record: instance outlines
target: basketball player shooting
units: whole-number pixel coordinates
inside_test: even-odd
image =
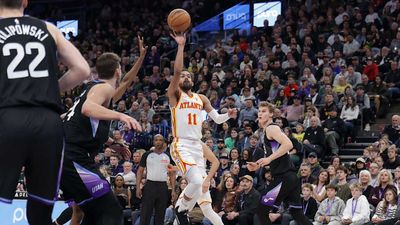
[[[211,174],[205,177],[206,172],[200,165],[204,162],[204,158],[201,139],[202,135],[201,131],[202,125],[202,110],[204,109],[213,120],[219,124],[237,116],[237,109],[229,109],[227,113],[223,114],[219,114],[212,106],[208,98],[203,95],[190,92],[193,85],[190,72],[183,70],[183,56],[186,39],[186,34],[178,34],[174,33],[172,36],[178,44],[178,49],[174,66],[174,75],[168,88],[168,92],[169,102],[171,110],[173,134],[174,140],[170,147],[171,155],[182,175],[186,177],[188,181],[188,185],[183,192],[183,197],[178,200],[175,207],[177,218],[177,222],[181,225],[189,224],[187,214],[194,202],[198,202],[203,193],[202,189],[208,190],[212,178]],[[207,204],[199,204],[205,216],[209,218],[213,224],[222,224],[221,218],[211,209],[211,198]]]
[[[277,207],[284,201],[289,207],[290,212],[297,224],[306,225],[310,225],[312,224],[304,214],[302,210],[302,204],[300,196],[301,187],[298,185],[299,183],[295,168],[290,159],[289,152],[293,146],[290,140],[282,131],[279,126],[273,123],[272,119],[275,108],[272,104],[265,102],[260,102],[258,116],[259,124],[264,128],[263,143],[265,158],[261,158],[256,162],[248,162],[247,166],[250,171],[254,171],[262,167],[269,165],[274,179],[268,187],[268,189],[261,193],[261,200],[260,200],[257,214],[261,225],[268,225],[272,224],[268,216],[268,214],[273,207]]]

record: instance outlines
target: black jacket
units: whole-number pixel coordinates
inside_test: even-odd
[[[314,130],[311,126],[306,129],[304,139],[302,140],[308,140],[311,144],[321,146],[319,147],[324,147],[324,143],[325,137],[323,129],[321,126],[317,126]]]
[[[240,216],[246,216],[253,217],[257,209],[260,199],[260,193],[256,190],[253,187],[248,194],[244,194],[246,193],[244,191],[239,194],[236,199],[235,207],[235,211],[239,213]]]
[[[336,118],[329,118],[324,121],[322,125],[323,128],[327,128],[330,131],[334,131],[338,133],[342,137],[345,132],[345,125],[343,120],[338,117],[334,117]]]

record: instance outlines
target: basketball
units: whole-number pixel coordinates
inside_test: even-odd
[[[184,32],[190,27],[191,23],[191,18],[189,14],[186,10],[182,9],[174,9],[173,12],[172,10],[168,16],[168,17],[167,21],[169,26],[173,31],[178,32]]]

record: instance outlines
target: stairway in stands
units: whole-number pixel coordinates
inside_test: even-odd
[[[358,157],[362,156],[363,152],[363,149],[367,147],[378,140],[385,125],[390,124],[391,122],[391,117],[396,113],[400,112],[400,102],[396,102],[390,107],[390,111],[385,118],[377,119],[375,124],[371,125],[371,131],[367,132],[363,131],[359,131],[354,143],[349,143],[345,144],[343,148],[339,152],[342,162],[346,163],[355,162]]]

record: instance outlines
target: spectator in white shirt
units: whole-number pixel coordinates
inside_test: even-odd
[[[356,123],[359,113],[359,106],[357,105],[353,96],[347,96],[346,102],[342,109],[340,117],[344,122],[346,127],[347,135],[352,136],[354,135],[349,135],[350,134],[355,133],[353,132],[352,132]]]
[[[122,175],[124,179],[126,185],[136,185],[136,176],[132,171],[132,163],[127,161],[123,163],[123,172],[118,174],[121,175]]]
[[[344,44],[343,49],[343,54],[346,56],[351,56],[360,49],[360,44],[355,40],[354,39],[352,34],[348,34],[346,40],[347,38],[347,42]]]
[[[363,189],[360,183],[355,183],[351,185],[350,186],[352,196],[353,197],[346,201],[346,206],[343,212],[342,223],[344,225],[362,225],[370,221],[370,215],[369,204],[367,199],[363,194],[362,196]]]

